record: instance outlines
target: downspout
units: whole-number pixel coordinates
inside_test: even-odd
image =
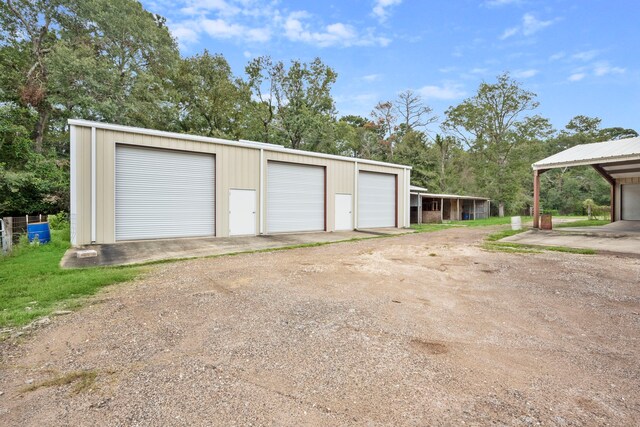
[[[97,156],[96,128],[92,126],[91,131],[91,243],[96,243],[97,226],[96,222],[97,212],[97,174],[96,172]]]
[[[260,160],[259,175],[260,173],[259,182],[259,189],[260,193],[259,202],[260,205],[259,210],[259,233],[260,235],[264,234],[264,173],[264,149],[260,148]]]
[[[354,229],[357,230],[358,228],[358,196],[359,198],[358,189],[358,164],[357,159],[354,163],[354,188],[353,195],[354,193],[353,202],[353,221]]]

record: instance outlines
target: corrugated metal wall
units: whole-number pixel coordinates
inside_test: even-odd
[[[96,130],[96,206],[95,243],[115,243],[115,145],[119,143],[151,147],[216,154],[216,236],[225,237],[229,235],[229,189],[254,189],[260,200],[260,149],[247,147],[218,144],[214,142],[193,141],[177,138],[98,128]],[[327,231],[335,230],[335,193],[353,194],[354,205],[357,201],[354,190],[356,170],[361,170],[397,174],[399,183],[398,222],[401,226],[409,226],[407,215],[408,195],[408,172],[402,167],[378,165],[295,153],[272,151],[265,147],[262,171],[266,191],[267,162],[271,160],[325,166],[327,170]],[[74,146],[76,162],[72,165],[75,175],[74,203],[75,216],[75,245],[91,244],[91,127],[76,124],[72,133],[76,138]],[[266,230],[266,214],[256,216],[256,230]],[[260,224],[261,216],[263,221],[261,229]],[[258,204],[258,212],[262,207]]]

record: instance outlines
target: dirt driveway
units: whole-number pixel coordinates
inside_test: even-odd
[[[488,229],[451,229],[445,231],[287,251],[188,261],[158,266],[138,282],[110,287],[95,298],[94,304],[55,321],[21,343],[0,342],[2,365],[0,376],[0,425],[462,425],[506,424],[511,425],[640,425],[640,259],[555,253],[525,254],[488,253],[476,246]],[[84,370],[96,376],[84,391],[74,392],[81,379],[70,384],[34,387],[51,378]]]

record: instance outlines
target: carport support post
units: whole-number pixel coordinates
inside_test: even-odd
[[[533,221],[533,228],[539,228],[540,210],[540,175],[546,171],[546,169],[542,169],[536,170],[534,168],[534,180],[533,184],[534,189],[533,200],[534,204]]]

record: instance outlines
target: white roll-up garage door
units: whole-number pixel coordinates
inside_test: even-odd
[[[275,162],[268,162],[266,199],[267,233],[311,231],[322,231],[325,227],[325,172],[324,167]]]
[[[640,184],[623,184],[621,187],[622,198],[621,196],[621,220],[640,220]]]
[[[359,172],[358,179],[358,228],[396,227],[396,176],[391,174],[364,172]]]
[[[213,155],[196,153],[116,145],[116,240],[128,240],[207,236],[213,236],[215,232],[215,159]]]

